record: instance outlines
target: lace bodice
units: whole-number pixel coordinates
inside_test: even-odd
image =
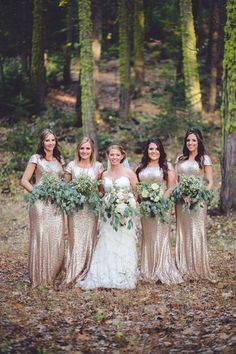
[[[29,163],[33,163],[37,165],[35,171],[36,184],[38,184],[40,181],[42,177],[43,173],[48,172],[52,173],[58,176],[58,178],[62,177],[63,173],[63,169],[62,165],[58,160],[48,161],[40,156],[39,154],[36,154],[32,155],[29,161]]]
[[[179,161],[179,159],[177,159],[177,173],[180,178],[181,178],[181,175],[191,175],[197,177],[203,178],[204,176],[204,169],[200,169],[200,168],[197,161],[193,160],[189,160]],[[209,166],[213,164],[212,163],[210,158],[208,155],[204,155],[203,165],[205,166]]]
[[[114,180],[108,177],[103,177],[103,184],[105,192],[109,192],[113,186],[120,188],[126,188],[131,189],[131,185],[128,177],[127,176],[123,176],[118,178],[117,178]]]
[[[69,163],[65,170],[68,173],[72,175],[72,178],[73,180],[82,175],[84,175],[88,176],[93,179],[97,179],[99,175],[103,170],[103,167],[101,163],[97,161],[96,160],[95,164],[90,167],[86,168],[78,166],[77,162],[74,160],[70,162]]]

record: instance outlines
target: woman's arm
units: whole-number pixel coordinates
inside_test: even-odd
[[[33,186],[30,182],[31,179],[33,175],[37,165],[34,163],[29,163],[26,168],[24,173],[21,179],[21,184],[28,192],[32,192],[33,188]]]
[[[67,183],[71,182],[72,178],[72,174],[67,172],[65,174],[65,178],[66,182],[69,182]]]
[[[172,189],[176,184],[177,180],[176,182],[176,175],[175,170],[168,170],[168,177],[167,181],[166,185],[167,183],[167,188],[164,193],[164,196],[167,198],[169,198],[171,194]]]
[[[208,189],[212,189],[213,187],[213,170],[212,165],[208,165],[204,166],[204,170],[206,177],[208,185],[207,183],[207,185]]]
[[[137,188],[137,185],[138,181],[137,176],[134,171],[130,170],[129,171],[129,178],[133,192],[136,192]]]

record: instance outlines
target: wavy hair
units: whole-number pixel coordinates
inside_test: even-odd
[[[92,165],[95,163],[96,159],[95,144],[93,139],[89,137],[85,136],[87,137],[80,138],[82,139],[78,141],[76,149],[75,158],[75,159],[77,163],[82,160],[81,159],[79,152],[80,149],[83,144],[88,142],[90,144],[91,148],[91,152],[90,161]]]
[[[189,157],[190,153],[188,148],[187,147],[187,141],[188,137],[190,134],[194,134],[196,136],[198,143],[198,152],[195,158],[200,168],[202,169],[204,166],[203,162],[205,153],[206,153],[205,148],[203,142],[203,137],[201,132],[198,128],[190,127],[186,132],[184,140],[183,152],[182,156],[179,157],[179,161],[187,160]]]
[[[169,179],[168,178],[168,171],[167,156],[164,149],[163,145],[160,139],[161,138],[156,137],[148,139],[148,140],[144,148],[144,150],[142,158],[140,164],[135,171],[139,181],[139,174],[142,170],[146,168],[150,161],[148,154],[149,145],[152,143],[154,143],[157,147],[160,153],[159,164],[160,167],[163,171],[163,175],[165,180]]]
[[[46,157],[46,153],[44,149],[44,142],[49,134],[52,134],[55,138],[56,144],[53,150],[53,157],[55,157],[61,164],[63,160],[59,147],[58,140],[56,134],[50,129],[44,129],[41,133],[39,139],[40,139],[36,152],[38,154],[43,158],[44,158]]]

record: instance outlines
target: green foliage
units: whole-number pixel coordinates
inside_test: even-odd
[[[62,71],[64,59],[62,53],[56,52],[58,53],[52,53],[54,54],[48,56],[45,64],[46,70],[46,72],[47,82],[50,87],[57,87],[63,80],[63,75]]]
[[[137,188],[141,200],[140,207],[140,213],[142,217],[153,217],[158,216],[163,223],[169,223],[169,219],[168,214],[173,205],[170,199],[168,199],[162,196],[162,187],[154,181],[152,183],[140,182]]]
[[[16,122],[24,118],[28,118],[32,111],[32,103],[30,99],[29,88],[29,84],[28,80],[25,76],[20,60],[18,58],[6,60],[3,66],[3,78],[0,82],[0,109],[2,115],[11,115]]]
[[[0,344],[1,353],[10,353],[12,348],[12,345],[10,340],[6,339]]]
[[[98,190],[98,183],[87,176],[81,176],[71,183],[67,183],[57,178],[54,174],[45,172],[39,184],[34,187],[32,193],[25,195],[25,199],[28,204],[33,204],[37,201],[40,200],[44,201],[48,203],[54,204],[58,211],[63,212],[67,214],[76,212],[81,209],[83,209],[85,204],[88,204],[89,207],[94,214],[98,214],[100,209],[100,200]]]
[[[207,188],[199,178],[192,176],[184,176],[184,175],[180,177],[180,183],[173,190],[171,195],[171,199],[175,202],[179,202],[183,203],[183,210],[186,212],[196,211],[204,207],[205,203],[206,202],[210,203],[212,200],[214,195],[212,191]]]

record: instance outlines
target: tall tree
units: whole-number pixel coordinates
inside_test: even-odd
[[[145,29],[144,22],[144,15],[143,0],[135,0],[134,5],[134,59],[135,87],[134,89],[135,97],[139,97],[142,93],[142,90],[144,82],[144,27]]]
[[[73,9],[74,11],[72,0],[68,0],[67,6],[66,23],[66,42],[64,46],[64,58],[63,77],[63,81],[66,85],[70,84],[71,80],[71,55],[72,43],[73,23]]]
[[[31,78],[32,92],[35,109],[37,112],[43,109],[44,105],[45,83],[45,77],[44,54],[44,12],[45,10],[44,5],[44,0],[34,0],[33,21],[32,49],[31,70]]]
[[[222,183],[220,199],[220,207],[223,212],[228,212],[232,206],[236,210],[236,130],[236,26],[235,28],[236,20],[236,11],[235,0],[228,0],[226,10],[227,18],[225,28],[225,45],[224,49],[223,74],[223,88],[222,111],[222,122],[223,144],[222,175]]]
[[[93,64],[92,41],[92,31],[91,8],[91,0],[78,0],[79,14],[79,26],[80,48],[80,64],[81,86],[82,91],[81,100],[81,106],[83,127],[83,131],[84,135],[88,135],[96,141],[95,118],[95,101],[93,87]]]
[[[130,28],[129,21],[128,4],[128,0],[118,0],[119,27],[119,66],[120,88],[120,105],[119,114],[122,119],[127,119],[128,117],[130,105]]]
[[[215,110],[216,106],[218,87],[217,89],[217,84],[219,76],[219,69],[222,64],[222,47],[221,43],[223,39],[224,16],[223,13],[225,10],[225,0],[216,0],[212,2],[211,22],[210,39],[210,81],[209,104],[209,109],[212,113]]]
[[[186,99],[190,112],[196,119],[199,118],[202,112],[202,101],[198,69],[197,54],[196,42],[196,38],[193,19],[192,6],[192,0],[180,0],[180,14],[181,26],[182,44],[183,62],[185,89],[185,95]]]
[[[93,33],[93,41],[92,46],[94,62],[94,91],[96,106],[97,109],[98,107],[98,101],[99,87],[100,65],[101,52],[102,38],[102,1],[100,0],[93,0],[92,3],[92,11]]]

